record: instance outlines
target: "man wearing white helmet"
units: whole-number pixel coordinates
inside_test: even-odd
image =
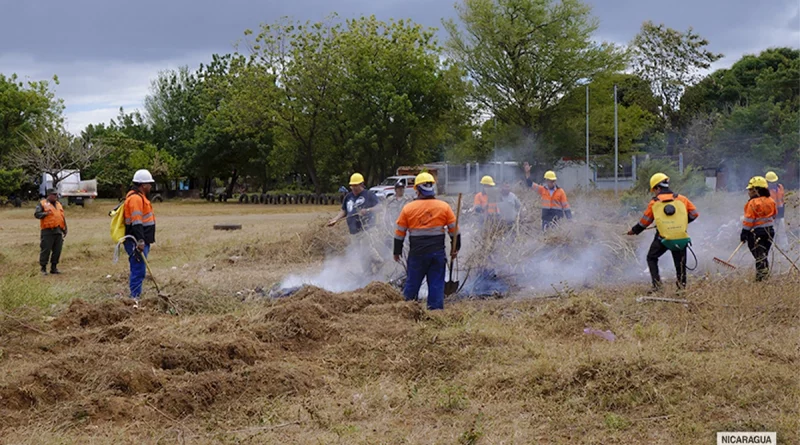
[[[151,203],[147,197],[151,190],[154,179],[148,170],[142,169],[135,172],[133,179],[133,184],[125,199],[124,205],[125,235],[129,235],[136,239],[135,244],[131,239],[126,239],[124,245],[125,249],[128,254],[131,271],[129,281],[130,292],[131,298],[138,300],[142,291],[142,286],[146,273],[146,265],[142,257],[147,258],[151,244],[155,243],[155,218]]]

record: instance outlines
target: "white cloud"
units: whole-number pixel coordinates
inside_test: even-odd
[[[142,109],[144,98],[148,94],[151,81],[157,77],[159,72],[187,65],[194,70],[200,63],[211,59],[212,50],[208,52],[188,54],[178,59],[143,62],[134,62],[119,60],[97,61],[78,61],[58,64],[37,60],[29,56],[14,54],[0,55],[0,64],[5,74],[16,73],[20,78],[34,80],[48,80],[57,74],[60,84],[52,86],[58,97],[64,100],[67,129],[77,135],[90,123],[106,123],[112,118],[117,116],[119,108],[123,107],[128,111]]]

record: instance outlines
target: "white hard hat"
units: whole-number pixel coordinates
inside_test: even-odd
[[[133,183],[153,183],[155,182],[151,174],[147,169],[141,169],[136,171],[133,177]]]

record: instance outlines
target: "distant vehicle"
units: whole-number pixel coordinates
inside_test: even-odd
[[[379,198],[384,199],[394,196],[395,192],[394,189],[396,184],[399,183],[406,189],[406,193],[414,197],[414,182],[415,176],[407,175],[403,175],[399,176],[391,176],[385,179],[377,186],[370,188],[370,191],[374,192]]]
[[[97,196],[97,180],[81,180],[80,172],[76,170],[62,170],[58,176],[64,179],[58,182],[57,188],[59,193],[59,197],[63,199],[67,199],[68,204],[74,204],[82,206],[87,203],[91,203]],[[43,173],[39,191],[40,196],[44,197],[47,189],[52,187],[53,179],[50,174]]]

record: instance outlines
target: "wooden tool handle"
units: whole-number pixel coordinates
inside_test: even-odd
[[[456,253],[457,239],[458,234],[460,229],[459,226],[459,222],[461,210],[462,200],[462,193],[459,193],[457,202],[456,221],[456,235],[453,237],[451,245],[451,256]]]
[[[738,251],[744,244],[746,242],[742,241],[734,251],[731,255],[727,261],[729,263]]]

